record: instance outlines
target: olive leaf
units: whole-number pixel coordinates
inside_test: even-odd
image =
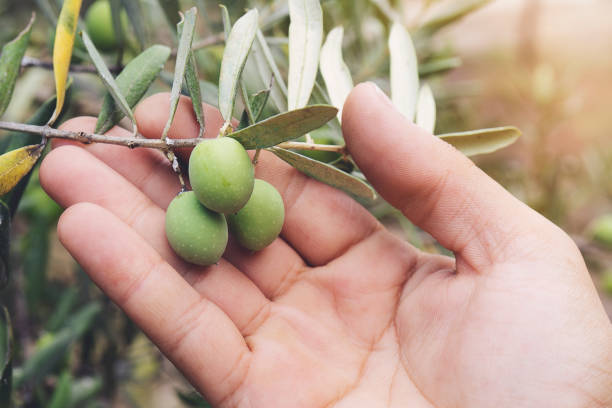
[[[102,390],[103,382],[100,377],[86,377],[84,378],[79,378],[72,383],[70,403],[65,407],[70,408],[75,408],[87,406],[86,402],[95,397]]]
[[[283,112],[287,111],[287,87],[278,67],[274,59],[267,43],[261,31],[262,30],[258,30],[247,64],[256,70],[262,85],[266,85],[270,82],[270,78],[273,78],[273,83],[270,92],[270,97],[273,103],[276,107],[278,111]]]
[[[27,146],[8,152],[0,156],[0,196],[8,193],[22,178],[28,174],[39,158],[44,148],[43,144]]]
[[[254,116],[255,122],[257,122],[260,120],[271,93],[271,88],[268,88],[257,93],[250,99],[249,103]]]
[[[48,406],[50,408],[65,408],[70,404],[72,388],[72,384],[73,380],[69,370],[65,370],[60,376],[55,386],[55,388]]]
[[[315,105],[276,115],[236,132],[227,135],[237,140],[248,150],[264,148],[273,146],[286,141],[295,139],[322,126],[336,116],[337,112],[337,108],[327,105]]]
[[[321,6],[319,0],[289,0],[290,23],[289,30],[289,70],[288,93],[288,110],[294,110],[306,106],[309,100],[317,74],[323,34],[323,18]]]
[[[419,92],[416,116],[416,124],[433,134],[435,129],[436,119],[436,103],[431,88],[428,84],[424,84]]]
[[[358,197],[372,199],[376,199],[376,194],[372,188],[366,183],[360,179],[353,176],[328,164],[312,159],[294,152],[276,147],[268,149],[274,154],[301,172],[319,181]]]
[[[459,2],[453,2],[451,6],[434,15],[428,19],[426,19],[419,29],[426,33],[429,37],[436,31],[456,21],[491,2],[491,0],[464,0]]]
[[[182,23],[182,33],[179,40],[174,75],[171,92],[170,103],[170,110],[168,119],[162,133],[162,139],[166,139],[169,130],[175,115],[179,100],[186,68],[188,60],[191,54],[191,48],[195,27],[197,10],[194,6],[182,16],[180,24]]]
[[[0,201],[0,290],[2,290],[8,283],[10,276],[9,254],[10,246],[10,232],[11,216],[9,207],[4,202]],[[0,375],[2,372],[3,365],[0,364]],[[1,351],[2,348],[0,346],[0,359],[3,357]],[[0,339],[1,344],[2,339]]]
[[[194,53],[191,51],[186,64],[185,71],[185,83],[191,99],[194,112],[196,116],[196,119],[199,125],[199,132],[198,137],[202,137],[205,129],[205,121],[202,103],[202,98],[198,75],[197,66]],[[181,37],[184,23],[182,20],[177,26],[177,32],[179,37]]]
[[[12,369],[13,347],[13,340],[12,329],[9,312],[4,306],[0,306],[0,407],[11,407],[12,381]]]
[[[123,114],[127,116],[131,121],[133,125],[133,133],[135,137],[138,132],[136,121],[131,109],[129,105],[101,56],[87,33],[84,30],[81,34],[83,39],[84,44],[100,76],[108,91]]]
[[[170,48],[160,45],[153,45],[133,59],[121,72],[115,79],[116,84],[127,103],[130,108],[134,107],[144,95],[159,73],[168,59],[171,52]],[[98,117],[95,129],[95,133],[105,133],[121,120],[124,116],[123,111],[118,107],[109,91],[104,97],[101,111]]]
[[[57,13],[53,6],[50,4],[49,0],[35,0],[35,2],[41,11],[52,27],[55,27],[57,23]]]
[[[67,322],[65,327],[55,334],[51,334],[51,340],[38,348],[30,358],[25,363],[18,375],[16,370],[14,382],[16,388],[27,382],[36,383],[42,379],[57,366],[73,343],[81,337],[88,329],[92,327],[94,320],[101,310],[101,306],[97,302],[92,302],[83,308]]]
[[[350,71],[343,59],[342,52],[342,43],[344,31],[343,27],[336,27],[329,33],[321,51],[320,69],[332,104],[338,108],[338,119],[341,120],[342,116],[342,109],[347,98],[353,87],[353,82]]]
[[[491,153],[506,147],[514,143],[523,133],[515,127],[509,126],[503,127],[470,131],[466,132],[452,133],[438,135],[441,139],[452,145],[467,156],[472,156],[482,154]]]
[[[411,121],[414,121],[419,88],[419,84],[418,63],[415,48],[409,33],[404,26],[397,22],[393,24],[389,38],[391,95],[393,103],[400,112]]]
[[[133,28],[135,35],[140,47],[140,49],[144,49],[145,45],[147,42],[147,33],[143,19],[142,11],[141,6],[139,0],[121,0],[124,8],[126,11],[129,20]]]
[[[233,113],[237,91],[240,83],[240,78],[256,34],[258,23],[258,13],[256,9],[252,9],[239,19],[232,28],[227,39],[226,46],[223,56],[219,81],[219,109],[227,124],[232,120]]]
[[[462,64],[462,60],[457,57],[450,57],[444,58],[435,59],[419,65],[419,75],[423,77],[435,74],[439,74],[444,72],[450,70],[460,67]]]
[[[31,18],[24,30],[20,32],[16,38],[2,46],[2,52],[0,56],[0,117],[4,113],[10,102],[15,85],[21,66],[21,61],[28,46],[32,27],[36,15],[33,13]]]
[[[63,4],[57,24],[53,53],[53,62],[57,101],[55,110],[48,122],[49,125],[53,124],[57,119],[64,105],[66,88],[70,63],[72,55],[78,19],[82,0],[65,0]]]

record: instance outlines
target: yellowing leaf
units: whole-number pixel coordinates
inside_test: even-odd
[[[30,145],[6,153],[0,156],[0,195],[4,195],[8,192],[30,171],[37,161],[41,154],[44,146],[42,145]]]
[[[66,86],[78,19],[82,0],[64,0],[56,29],[56,32],[53,55],[53,61],[57,100],[56,108],[51,118],[48,123],[49,125],[53,124],[59,115],[63,107],[66,89]]]

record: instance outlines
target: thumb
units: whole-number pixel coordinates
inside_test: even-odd
[[[514,197],[450,145],[415,125],[396,110],[387,96],[375,84],[367,83],[356,87],[350,95],[344,107],[343,120],[343,131],[348,149],[359,167],[383,198],[400,210],[414,223],[429,233],[442,245],[455,253],[458,263],[476,270],[498,263],[525,256],[527,251],[533,254],[534,245],[540,249],[543,242],[569,240],[551,223]]]

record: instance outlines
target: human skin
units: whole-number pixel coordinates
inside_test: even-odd
[[[67,209],[58,223],[59,239],[99,286],[130,316],[213,405],[224,407],[471,407],[607,407],[612,406],[612,329],[578,249],[564,232],[519,201],[453,148],[407,121],[373,84],[362,84],[353,91],[344,107],[343,130],[349,152],[380,195],[455,254],[455,259],[422,253],[388,232],[361,206],[345,194],[306,177],[269,154],[262,154],[255,175],[269,182],[282,193],[287,213],[281,237],[265,250],[251,254],[232,242],[219,265],[204,268],[186,264],[171,251],[164,236],[164,210],[180,188],[165,158],[159,152],[104,145],[77,146],[59,142],[41,165],[40,180],[47,192]],[[168,114],[168,94],[160,94],[143,101],[136,111],[139,130],[148,138],[159,138]],[[188,99],[181,99],[169,138],[197,137],[198,128]],[[216,110],[206,106],[207,137],[215,137],[222,121]],[[64,129],[92,131],[96,119],[79,117],[64,124]],[[128,135],[127,131],[115,128],[111,134]]]

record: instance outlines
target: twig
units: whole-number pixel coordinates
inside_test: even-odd
[[[181,139],[167,139],[164,141],[160,139],[147,139],[139,135],[139,137],[122,137],[96,134],[84,132],[78,132],[55,129],[50,127],[30,125],[18,123],[0,121],[0,129],[32,134],[37,134],[45,138],[54,138],[78,141],[85,144],[98,143],[121,145],[130,148],[149,148],[161,150],[165,152],[180,148],[185,148],[194,147],[203,141],[199,138]],[[345,146],[331,145],[324,145],[311,143],[295,142],[285,142],[279,144],[278,147],[287,149],[327,151],[343,154],[346,152]]]

